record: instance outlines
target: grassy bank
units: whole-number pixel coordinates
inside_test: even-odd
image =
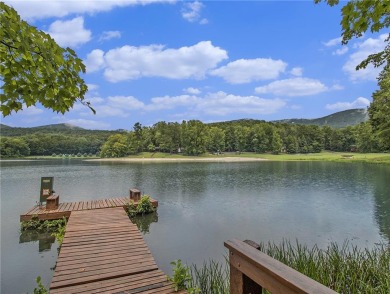
[[[348,153],[342,152],[327,152],[303,154],[281,154],[277,155],[273,154],[260,154],[248,152],[240,153],[226,153],[218,155],[210,154],[203,154],[199,156],[188,156],[180,154],[154,153],[144,152],[139,154],[125,157],[131,159],[143,159],[141,158],[149,159],[153,158],[160,159],[192,159],[196,160],[198,159],[213,158],[217,159],[226,157],[239,158],[248,158],[265,159],[273,161],[323,161],[346,162],[361,162],[381,164],[390,164],[390,153],[356,153],[352,152]]]
[[[350,153],[342,152],[327,152],[303,154],[279,154],[279,155],[264,153],[261,154],[249,152],[244,152],[239,154],[234,152],[228,152],[218,155],[207,153],[197,156],[188,156],[181,154],[173,154],[157,152],[156,153],[148,152],[143,152],[136,155],[132,155],[122,158],[107,158],[103,160],[115,161],[136,160],[148,159],[147,160],[157,159],[156,161],[165,159],[170,160],[179,160],[193,161],[210,159],[215,160],[227,158],[238,159],[245,159],[247,160],[252,158],[257,160],[262,159],[273,161],[322,161],[345,162],[361,162],[379,164],[385,164],[390,165],[390,153],[362,153],[348,152]],[[30,160],[73,159],[79,159],[86,160],[95,159],[99,160],[99,158],[94,156],[92,157],[63,157],[41,156],[27,156],[29,157],[17,158],[17,160]],[[5,160],[15,160],[13,159],[2,159]]]

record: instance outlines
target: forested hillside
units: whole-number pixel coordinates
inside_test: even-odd
[[[100,148],[110,135],[118,133],[119,131],[86,130],[78,127],[67,124],[56,124],[52,125],[29,128],[15,128],[4,125],[0,125],[1,139],[0,145],[1,151],[1,157],[5,158],[10,157],[16,157],[32,155],[75,155],[93,156],[100,153]]]
[[[342,128],[356,125],[363,122],[368,121],[368,113],[366,109],[352,109],[338,112],[337,112],[327,116],[319,118],[313,119],[287,119],[275,121],[274,122],[288,123],[309,125],[326,126],[337,128]]]
[[[232,152],[281,153],[310,153],[323,151],[382,152],[390,150],[390,142],[386,142],[374,135],[370,124],[366,122],[343,128],[336,128],[287,122],[267,122],[259,120],[244,119],[240,120],[206,124],[196,120],[185,121],[181,123],[173,122],[159,122],[150,127],[144,127],[139,122],[135,124],[132,131],[119,130],[115,131],[103,131],[87,130],[70,125],[62,124],[30,128],[12,128],[1,124],[1,156],[5,158],[10,157],[50,155],[55,156],[90,156],[95,155],[103,157],[121,157],[145,151],[153,152],[182,153],[188,155],[199,155],[207,152],[214,153]],[[340,121],[345,120],[353,113],[364,113],[356,110],[345,113],[337,113],[325,118],[317,119],[317,124],[326,120]]]

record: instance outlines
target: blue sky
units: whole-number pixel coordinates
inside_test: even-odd
[[[31,24],[48,33],[62,46],[68,46],[74,49],[87,66],[87,72],[83,77],[90,87],[86,97],[97,111],[96,115],[83,105],[77,104],[65,115],[57,114],[38,105],[1,119],[2,123],[12,126],[26,127],[57,123],[69,123],[89,129],[131,129],[136,121],[144,125],[152,125],[160,120],[175,121],[194,119],[210,122],[244,118],[262,119],[267,121],[286,118],[316,118],[346,109],[367,107],[377,86],[376,79],[380,69],[371,68],[355,72],[355,66],[368,55],[384,48],[385,35],[368,33],[346,45],[341,45],[340,34],[341,6],[331,8],[324,4],[316,5],[311,1],[209,1],[119,0],[19,1],[5,1],[17,10],[21,16]]]

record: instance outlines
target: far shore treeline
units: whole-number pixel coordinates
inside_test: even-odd
[[[150,127],[143,126],[139,123],[134,124],[132,131],[119,130],[115,131],[92,131],[79,128],[49,129],[38,129],[34,132],[27,132],[28,128],[23,128],[24,131],[13,131],[2,125],[2,133],[0,145],[2,158],[8,158],[28,156],[82,156],[123,157],[143,152],[181,153],[187,155],[197,156],[207,152],[216,154],[228,152],[283,153],[293,154],[298,153],[317,153],[322,151],[359,152],[365,153],[372,152],[390,152],[390,142],[385,142],[375,135],[369,122],[343,128],[332,128],[328,126],[303,125],[260,121],[254,120],[240,120],[227,122],[206,124],[196,120],[191,120],[180,123],[161,121]]]

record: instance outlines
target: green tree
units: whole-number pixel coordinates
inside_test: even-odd
[[[223,152],[225,149],[225,132],[221,129],[217,127],[211,127],[209,130],[209,140],[208,149],[213,152]]]
[[[390,1],[384,0],[356,0],[354,1],[350,1],[342,7],[342,18],[341,22],[342,30],[342,43],[347,44],[353,38],[357,38],[362,37],[364,33],[368,30],[373,33],[379,32],[381,30],[390,26]],[[390,33],[386,39],[387,44],[384,50],[370,55],[356,67],[357,70],[368,67],[366,66],[371,63],[376,67],[378,67],[384,64],[388,64],[390,59]],[[331,6],[339,4],[340,0],[314,0],[316,3],[325,2]]]
[[[123,157],[129,154],[130,152],[128,136],[123,134],[117,134],[109,137],[107,141],[104,143],[102,147],[100,156],[103,157]]]
[[[30,150],[26,141],[21,138],[10,138],[2,137],[0,141],[0,151],[1,157],[16,157],[27,156],[30,154]]]
[[[279,154],[281,151],[283,146],[281,137],[277,130],[274,130],[272,134],[271,140],[272,152],[274,154]]]
[[[371,125],[378,135],[382,140],[384,145],[388,148],[390,148],[390,70],[385,70],[380,74],[379,83],[379,89],[373,93],[373,100],[369,108],[369,113]]]
[[[183,120],[182,127],[183,144],[184,152],[188,155],[199,155],[205,152],[208,138],[207,126],[200,121],[196,120],[191,120],[187,122]]]
[[[355,129],[356,131],[356,140],[357,150],[360,152],[366,153],[371,152],[377,152],[379,148],[378,146],[379,144],[378,140],[374,133],[373,133],[371,124],[367,122],[359,124]]]
[[[286,153],[293,154],[297,153],[298,151],[299,145],[298,147],[298,142],[296,137],[291,135],[288,135],[285,141]]]
[[[361,37],[368,30],[374,34],[390,27],[390,1],[384,0],[358,0],[356,1],[349,1],[342,9],[342,18],[341,22],[342,30],[342,43],[347,44],[353,38]],[[378,78],[378,84],[380,89],[373,94],[373,101],[369,108],[370,120],[374,129],[382,139],[385,146],[390,147],[390,125],[389,121],[390,113],[390,92],[389,88],[390,80],[390,34],[387,29],[387,38],[385,39],[386,45],[384,50],[371,54],[356,67],[357,70],[366,68],[369,63],[377,67],[384,65],[383,69]],[[313,0],[317,3],[324,1],[331,6],[338,4],[340,0]]]
[[[38,30],[21,19],[16,11],[0,1],[0,21],[1,25],[0,36],[0,75],[2,83],[0,97],[1,104],[0,109],[4,117],[22,109],[24,103],[28,108],[39,103],[45,107],[57,112],[65,113],[72,107],[77,100],[91,108],[88,102],[84,102],[84,96],[87,90],[87,86],[79,73],[85,73],[85,66],[72,49],[60,47],[48,34]]]

